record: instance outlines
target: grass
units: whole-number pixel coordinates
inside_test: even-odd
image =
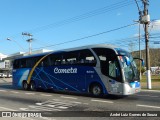
[[[160,82],[160,75],[152,75],[151,78],[152,82]],[[142,75],[141,83],[142,82],[146,82],[147,80],[146,76]]]
[[[155,90],[160,90],[160,75],[152,75],[151,77],[152,89]],[[146,76],[142,75],[141,84],[142,89],[146,89],[147,87],[147,80]]]

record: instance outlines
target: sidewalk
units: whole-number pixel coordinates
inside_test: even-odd
[[[160,92],[160,90],[154,90],[150,89],[152,90],[148,89],[141,89],[141,91],[150,92]]]
[[[11,83],[12,82],[12,78],[0,78],[0,84],[3,83]]]

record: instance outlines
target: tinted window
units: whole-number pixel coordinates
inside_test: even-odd
[[[79,60],[80,64],[90,66],[96,66],[96,60],[94,56],[90,50],[87,49],[85,50],[80,51],[80,53]]]
[[[19,59],[14,61],[13,66],[14,69],[23,68],[31,68],[40,60],[42,56],[40,57],[35,57],[27,58]],[[38,65],[41,66],[41,63]]]
[[[95,48],[93,49],[99,58],[101,66],[101,70],[102,74],[103,74],[117,80],[121,80],[120,77],[121,79],[120,70],[120,66],[118,61],[117,56],[114,50],[105,48]],[[118,72],[120,73],[115,73]]]
[[[28,58],[26,61],[26,65],[27,63],[26,67],[30,68],[34,66],[35,62],[34,58],[30,59]]]
[[[20,68],[20,61],[19,60],[15,60],[13,63],[13,69],[17,69]]]
[[[49,65],[61,65],[62,55],[63,54],[51,54],[49,57],[48,55],[49,59],[48,57],[49,61]]]
[[[78,61],[79,51],[75,51],[71,52],[67,52],[63,54],[63,56],[62,63],[68,65],[73,65],[78,64]]]
[[[95,66],[96,64],[96,60],[94,56],[93,55],[90,50],[84,49],[86,50],[80,50],[68,52],[66,52],[59,54],[53,54],[49,56],[49,59],[50,65],[82,65]]]

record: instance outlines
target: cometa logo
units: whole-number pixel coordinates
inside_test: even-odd
[[[72,67],[68,69],[60,69],[56,67],[55,69],[54,67],[54,72],[55,74],[66,73],[77,73],[77,68],[72,68]]]

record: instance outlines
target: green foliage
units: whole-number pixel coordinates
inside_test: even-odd
[[[150,55],[150,63],[151,67],[160,66],[160,48],[155,48],[157,49],[151,48],[150,49],[150,53],[149,51]],[[143,59],[144,59],[144,60],[146,64],[146,57],[145,50],[141,50],[141,54]],[[139,59],[139,51],[136,51],[132,52],[133,57],[138,57]],[[136,62],[137,66],[139,66],[139,62],[137,60]]]
[[[141,73],[144,73],[145,72],[145,68],[143,66],[141,69]]]

